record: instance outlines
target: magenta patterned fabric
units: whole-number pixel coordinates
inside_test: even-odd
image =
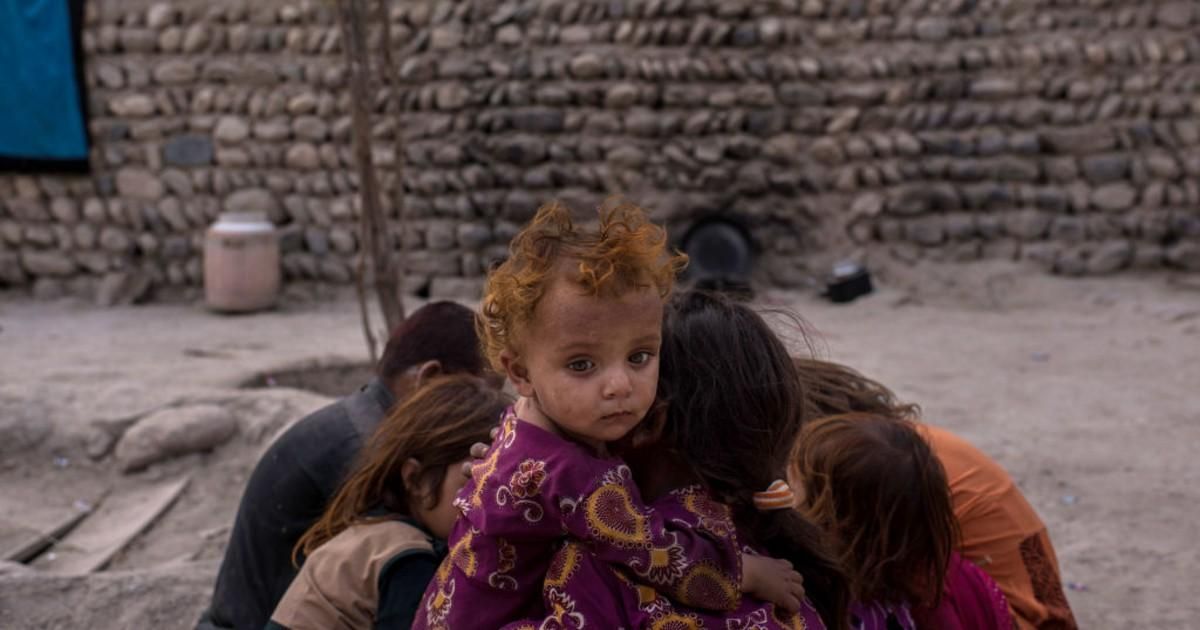
[[[850,627],[854,630],[915,630],[918,626],[908,604],[904,603],[884,603],[880,602],[864,603],[857,602],[851,605]]]
[[[958,554],[954,552],[948,569],[943,597],[936,609],[923,609],[915,611],[919,626],[923,628],[937,628],[941,630],[1013,630],[1015,622],[1005,597],[994,580],[980,568]]]
[[[508,625],[507,630],[531,630],[644,628],[678,630],[714,629],[729,630],[824,629],[824,625],[813,607],[807,601],[798,615],[781,614],[773,605],[745,597],[739,599],[736,609],[720,612],[683,605],[625,567],[608,563],[582,545],[571,541],[556,555],[543,585],[546,616]],[[654,510],[675,527],[692,529],[732,540],[737,537],[726,507],[716,502],[697,485],[672,492],[654,503]],[[723,589],[705,596],[718,601],[728,595]]]
[[[710,610],[733,610],[740,604],[741,560],[739,545],[726,508],[713,509],[703,526],[677,523],[644,505],[628,468],[617,458],[598,458],[582,446],[518,419],[509,409],[502,418],[501,431],[485,459],[473,467],[471,479],[454,502],[462,514],[449,537],[449,553],[427,589],[412,628],[421,629],[498,628],[515,620],[545,618],[541,587],[555,555],[567,538],[602,564],[620,567],[630,579],[649,585],[672,600]]]

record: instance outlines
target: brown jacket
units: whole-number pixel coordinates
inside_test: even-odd
[[[357,630],[373,628],[379,601],[379,577],[387,563],[399,555],[412,551],[433,553],[433,549],[425,533],[413,526],[396,520],[387,520],[352,526],[322,545],[308,557],[271,617],[272,621],[292,630]]]

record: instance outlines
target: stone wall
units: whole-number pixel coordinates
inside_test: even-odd
[[[412,288],[440,295],[473,291],[487,265],[540,202],[557,196],[583,209],[614,193],[627,193],[680,233],[696,219],[727,215],[743,224],[761,248],[764,279],[783,285],[801,283],[814,256],[885,248],[903,260],[1013,258],[1064,274],[1107,273],[1126,268],[1200,268],[1200,2],[1125,0],[773,0],[466,0],[458,2],[397,2],[389,17],[396,36],[408,224],[402,239]],[[285,278],[348,283],[357,246],[348,92],[332,5],[315,1],[217,5],[190,0],[150,5],[112,0],[90,3],[86,31],[94,173],[86,177],[0,175],[0,285],[32,286],[40,294],[101,291],[103,301],[126,298],[147,286],[199,285],[202,232],[221,210],[265,209],[283,232]],[[391,190],[397,146],[397,117],[385,114],[374,128],[375,150]]]

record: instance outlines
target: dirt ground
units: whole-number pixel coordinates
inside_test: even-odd
[[[808,294],[775,292],[759,296],[761,305],[792,308],[819,331],[819,352],[878,378],[924,408],[926,419],[964,435],[1008,468],[1049,526],[1081,628],[1193,627],[1200,611],[1194,592],[1200,585],[1200,458],[1193,454],[1200,437],[1200,278],[1165,275],[1079,280],[1046,277],[1003,264],[923,269],[892,273],[874,295],[839,307]],[[191,628],[208,596],[242,487],[261,449],[281,426],[331,399],[288,388],[240,389],[245,382],[266,383],[290,366],[360,364],[366,355],[354,300],[347,293],[326,293],[314,299],[290,298],[276,311],[249,316],[218,316],[196,305],[157,305],[104,309],[73,301],[38,302],[0,293],[0,521],[36,520],[39,512],[189,474],[191,482],[170,509],[98,574],[64,576],[17,564],[0,564],[0,625],[6,628]],[[151,410],[198,401],[219,404],[238,419],[238,435],[213,451],[187,455],[123,475],[107,447],[115,434]]]

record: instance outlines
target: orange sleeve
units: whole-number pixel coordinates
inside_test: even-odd
[[[1045,525],[1008,474],[999,464],[965,440],[941,428],[923,424],[922,432],[945,469],[951,492],[953,508],[961,530],[960,553],[992,576],[1008,600],[1021,630],[1040,628],[1075,628],[1075,622],[1062,589],[1057,562]]]

